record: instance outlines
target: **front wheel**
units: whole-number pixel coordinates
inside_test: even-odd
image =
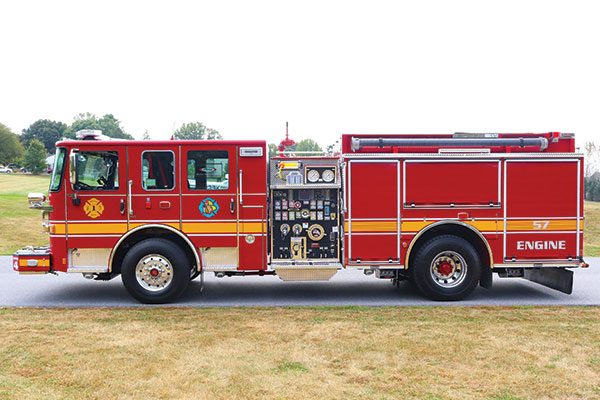
[[[190,278],[190,267],[186,255],[178,246],[167,240],[159,238],[150,238],[142,241],[133,246],[124,257],[121,272],[123,284],[129,293],[138,300],[144,303],[165,303],[174,299],[181,295],[188,285]]]
[[[471,294],[479,282],[481,271],[481,261],[476,249],[466,240],[454,235],[443,235],[431,239],[418,249],[411,267],[413,280],[417,288],[427,297],[433,300],[444,301],[460,300]]]

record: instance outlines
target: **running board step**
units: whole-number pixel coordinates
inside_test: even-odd
[[[284,281],[328,281],[338,270],[337,266],[328,265],[318,266],[320,265],[306,266],[293,266],[287,265],[285,266],[275,266],[274,269],[279,278]]]

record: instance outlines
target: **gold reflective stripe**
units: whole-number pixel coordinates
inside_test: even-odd
[[[510,231],[556,231],[577,230],[577,222],[576,218],[571,220],[511,220],[507,221],[507,230]],[[580,228],[583,229],[583,221],[580,221]]]
[[[69,224],[68,227],[69,234],[122,234],[128,231],[126,222],[121,223],[85,223]],[[226,233],[235,234],[239,225],[235,222],[214,222],[204,222],[182,223],[183,233]],[[240,234],[251,233],[259,233],[266,232],[266,223],[258,222],[239,222]],[[54,224],[54,234],[66,234],[66,224]],[[149,223],[144,223],[130,222],[129,230]],[[180,226],[178,222],[160,223],[178,229]]]
[[[507,231],[575,231],[577,228],[577,219],[565,220],[535,220],[511,220],[507,221]],[[397,228],[396,221],[356,221],[352,220],[352,232],[396,232]],[[502,220],[477,220],[473,221],[467,220],[451,220],[469,225],[480,231],[487,232],[497,231],[499,232],[504,229],[504,224]],[[418,232],[429,225],[440,221],[401,221],[401,232]],[[344,225],[347,233],[349,230],[349,224],[347,220]],[[583,230],[584,221],[580,221],[580,229]]]
[[[208,223],[198,222],[193,223],[182,223],[182,229],[184,233],[236,233],[237,226],[235,222],[212,222]]]
[[[352,232],[367,232],[371,231],[388,232],[397,232],[397,225],[396,221],[352,221]],[[348,223],[346,222],[345,229],[348,230]]]
[[[166,225],[174,228],[179,229],[179,222],[168,222],[166,223],[164,222],[159,223],[162,225]],[[130,228],[128,229],[132,229],[141,226],[146,225],[149,223],[130,222]],[[117,233],[121,233],[119,232],[114,232]],[[70,227],[69,225],[69,229],[71,229]]]
[[[240,233],[261,233],[266,231],[266,225],[265,223],[257,222],[240,222]]]
[[[115,223],[95,224],[80,223],[76,224],[68,224],[68,233],[71,234],[106,234],[123,233],[127,232],[127,223]]]

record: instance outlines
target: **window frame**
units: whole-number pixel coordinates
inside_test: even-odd
[[[201,192],[227,192],[231,190],[231,176],[230,172],[231,160],[231,155],[229,150],[225,149],[213,149],[209,150],[205,149],[192,149],[186,151],[185,165],[186,167],[185,175],[186,179],[186,189],[190,192],[194,193]],[[190,153],[193,152],[214,153],[219,152],[223,152],[227,156],[221,159],[227,159],[227,167],[229,176],[227,180],[228,184],[227,188],[217,189],[210,189],[207,187],[202,189],[196,188],[191,188],[190,185],[188,176],[189,170],[189,160],[195,160],[194,158],[190,158]],[[207,184],[208,187],[208,181]]]
[[[172,150],[145,150],[141,152],[141,163],[140,167],[141,181],[140,180],[142,190],[149,192],[162,191],[166,192],[169,191],[173,191],[177,188],[176,173],[176,169],[177,165],[176,161],[175,152]],[[144,174],[144,155],[147,153],[171,153],[172,157],[173,167],[173,187],[168,189],[149,189],[145,187]]]

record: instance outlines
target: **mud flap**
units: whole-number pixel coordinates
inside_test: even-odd
[[[568,294],[572,294],[573,282],[573,272],[564,268],[554,267],[547,268],[529,269],[524,269],[524,273],[523,278],[555,290]]]
[[[484,266],[481,273],[480,280],[480,286],[485,288],[487,289],[491,289],[492,287],[493,278],[492,269],[486,266]]]

